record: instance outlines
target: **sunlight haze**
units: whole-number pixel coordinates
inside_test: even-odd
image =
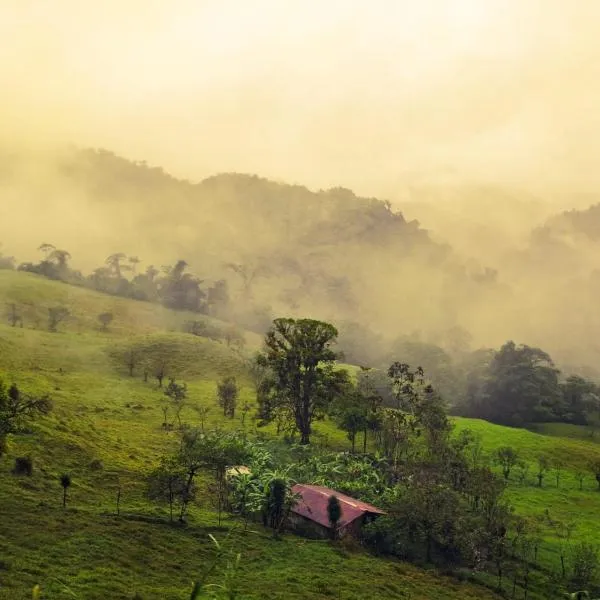
[[[552,186],[587,189],[599,184],[593,158],[599,149],[600,120],[595,109],[600,99],[599,46],[595,39],[600,16],[600,6],[597,2],[471,0],[415,2],[394,1],[346,2],[207,1],[177,0],[169,2],[125,0],[96,3],[66,0],[10,2],[0,3],[0,32],[4,41],[0,57],[0,79],[3,83],[2,131],[19,139],[107,147],[128,157],[159,164],[177,175],[197,180],[217,172],[252,172],[317,188],[344,185],[364,194],[395,197],[408,180],[437,177],[450,170],[459,178],[510,181],[537,188]]]

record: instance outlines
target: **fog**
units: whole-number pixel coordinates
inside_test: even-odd
[[[0,130],[28,142],[61,142],[107,147],[126,156],[162,165],[169,171],[195,180],[223,171],[253,172],[272,178],[324,188],[342,184],[362,194],[396,197],[411,180],[436,177],[452,168],[459,178],[522,183],[537,188],[589,189],[599,183],[593,159],[599,149],[600,47],[596,40],[600,6],[595,0],[530,0],[382,1],[271,1],[125,0],[96,3],[73,0],[5,0],[0,7],[2,105]]]
[[[362,300],[349,316],[375,323],[381,331],[392,320],[394,335],[404,328],[437,330],[458,324],[471,330],[476,344],[496,344],[509,337],[552,346],[582,346],[595,310],[594,297],[578,293],[578,314],[555,324],[571,301],[565,282],[566,275],[587,281],[596,264],[596,245],[570,240],[579,271],[560,254],[550,268],[531,246],[531,231],[562,209],[588,207],[600,186],[596,157],[600,154],[600,44],[596,41],[600,6],[595,0],[468,0],[413,2],[393,0],[268,1],[132,0],[85,2],[74,0],[5,1],[0,3],[0,79],[4,93],[0,102],[0,144],[4,153],[19,155],[15,163],[6,158],[0,200],[0,241],[21,260],[33,260],[37,246],[45,240],[70,249],[78,268],[91,269],[110,251],[123,250],[160,265],[184,256],[216,278],[224,260],[244,262],[279,252],[286,238],[260,224],[268,214],[227,213],[225,191],[201,215],[177,192],[167,192],[148,209],[141,190],[130,203],[121,188],[117,208],[71,180],[59,166],[69,146],[107,148],[124,157],[162,167],[172,175],[196,182],[222,172],[251,173],[317,190],[341,185],[365,196],[385,198],[432,233],[432,239],[452,245],[452,258],[432,272],[425,258],[399,267],[391,257],[366,256],[361,245],[347,246],[344,257],[324,257],[328,269],[354,278],[354,292]],[[465,266],[467,270],[497,269],[500,290],[481,292],[453,285],[452,272]],[[311,304],[298,304],[296,309],[327,316],[337,313],[327,299],[314,297]],[[223,239],[222,222],[229,220],[236,244]],[[300,237],[285,250],[303,259]],[[264,282],[263,301],[275,290]],[[255,229],[243,229],[255,217]],[[286,306],[271,297],[271,306]]]

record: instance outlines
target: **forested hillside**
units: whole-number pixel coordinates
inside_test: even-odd
[[[222,441],[227,461],[236,460],[230,450],[238,448],[237,460],[250,461],[247,449],[253,448],[252,473],[262,473],[259,484],[279,477],[317,483],[334,477],[337,485],[371,493],[379,478],[365,457],[347,455],[350,443],[331,415],[314,423],[310,447],[298,447],[287,426],[278,434],[279,425],[261,424],[257,418],[256,387],[249,360],[258,343],[250,333],[243,336],[248,350],[209,337],[180,330],[187,319],[194,316],[217,330],[225,325],[209,318],[75,287],[31,274],[0,271],[0,306],[29,307],[19,323],[0,322],[0,599],[29,598],[35,585],[39,585],[38,597],[47,600],[126,598],[132,600],[189,600],[194,580],[203,584],[198,598],[236,598],[247,600],[340,597],[347,600],[382,599],[444,600],[497,598],[492,589],[386,556],[376,556],[354,541],[338,544],[284,533],[276,536],[257,519],[248,522],[248,512],[260,510],[260,488],[245,496],[244,510],[232,501],[222,506],[212,467],[202,459],[203,468],[194,469],[195,483],[190,494],[182,494],[181,479],[164,479],[165,470],[188,432],[205,432],[214,443]],[[61,306],[69,315],[51,330],[46,309]],[[112,314],[110,322],[97,320],[101,314]],[[171,495],[165,493],[164,483],[172,482]],[[169,496],[176,509],[169,517]],[[219,552],[210,536],[222,546]]]
[[[304,314],[357,322],[391,339],[405,332],[420,332],[437,339],[445,331],[459,325],[476,330],[480,323],[471,322],[490,297],[497,299],[508,292],[497,281],[496,275],[474,260],[465,265],[447,245],[434,242],[422,226],[406,219],[386,201],[359,197],[344,188],[313,192],[301,186],[276,183],[254,176],[231,174],[219,175],[195,184],[174,179],[160,169],[128,161],[104,150],[68,151],[45,161],[14,156],[4,157],[2,172],[3,217],[0,232],[6,253],[16,255],[19,261],[39,259],[34,250],[44,241],[71,252],[73,266],[89,273],[109,255],[120,252],[141,258],[140,268],[185,260],[193,272],[208,282],[226,278],[240,312],[254,305],[273,314]],[[40,217],[34,227],[28,217],[34,210]]]
[[[8,519],[0,519],[0,597],[21,598],[39,583],[43,598],[190,598],[190,580],[210,584],[199,597],[278,598],[411,598],[420,600],[498,597],[493,590],[535,600],[560,597],[562,590],[596,589],[599,482],[598,386],[575,377],[560,385],[549,357],[537,349],[507,344],[497,352],[473,357],[466,398],[471,412],[511,426],[559,416],[572,424],[537,424],[541,434],[475,419],[447,418],[442,397],[428,385],[422,370],[394,360],[418,361],[417,347],[397,346],[385,371],[334,365],[335,329],[325,322],[276,320],[265,339],[241,330],[233,340],[226,334],[230,325],[203,314],[120,297],[28,273],[1,270],[0,304],[6,308],[0,331],[0,504]],[[272,480],[281,479],[288,490],[294,481],[326,486],[384,508],[389,513],[365,529],[360,541],[316,541],[261,525],[256,517],[264,508]],[[302,341],[327,333],[327,345],[304,353],[303,360],[320,362],[308,422],[291,419],[285,357],[280,335]],[[225,464],[251,464],[251,476],[240,477],[225,495],[218,467]],[[209,533],[223,546],[219,553]],[[262,346],[261,359],[252,358]],[[63,319],[53,318],[60,307]]]
[[[120,290],[133,297],[153,296],[152,286],[141,279],[163,273],[163,265],[181,265],[196,277],[201,295],[228,296],[227,308],[220,302],[217,315],[261,332],[276,315],[307,315],[336,322],[347,347],[362,348],[358,360],[377,365],[399,345],[414,342],[436,346],[456,358],[456,348],[498,347],[508,339],[541,347],[565,369],[594,375],[600,350],[594,341],[600,331],[595,304],[598,262],[595,241],[590,238],[594,209],[584,213],[572,212],[543,223],[556,204],[518,191],[493,187],[414,188],[410,202],[400,203],[407,215],[420,214],[422,223],[412,220],[386,200],[359,197],[343,187],[318,192],[249,175],[222,174],[197,183],[176,179],[159,168],[133,162],[103,150],[72,150],[47,156],[4,155],[0,177],[2,199],[0,229],[5,255],[34,264],[44,257],[36,249],[45,242],[70,254],[70,267],[87,277],[94,274],[97,289],[108,289],[112,266],[104,263],[107,256],[135,257],[118,275],[138,284],[144,291]],[[573,237],[583,218],[587,234]],[[575,223],[566,234],[558,223]],[[38,215],[34,225],[28,215]]]

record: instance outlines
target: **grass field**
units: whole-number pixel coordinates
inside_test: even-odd
[[[222,540],[237,521],[227,517],[219,528],[208,477],[200,479],[200,497],[192,509],[187,527],[169,525],[165,510],[144,500],[143,478],[163,451],[176,444],[176,435],[161,429],[160,393],[154,381],[144,382],[139,371],[132,378],[120,357],[133,347],[150,353],[159,346],[171,356],[170,373],[188,382],[190,401],[182,416],[186,422],[198,424],[197,406],[211,406],[206,426],[240,427],[240,421],[223,420],[215,401],[216,379],[224,374],[242,374],[239,356],[221,343],[178,332],[190,315],[172,313],[158,306],[111,297],[29,275],[0,271],[0,307],[14,302],[26,306],[24,328],[0,325],[0,377],[31,392],[52,394],[54,411],[35,425],[29,434],[10,437],[8,455],[0,460],[0,599],[28,599],[35,584],[40,584],[43,598],[105,600],[109,598],[182,599],[189,597],[192,581],[202,576],[214,555],[209,533]],[[289,534],[277,542],[261,527],[236,537],[235,550],[241,553],[240,598],[428,599],[493,598],[494,594],[481,587],[447,578],[397,561],[374,558],[359,548],[333,547],[328,542],[310,541]],[[48,306],[68,307],[72,316],[55,334],[45,331]],[[328,423],[318,423],[315,441],[347,447],[344,435]],[[32,456],[35,470],[31,477],[17,477],[10,473],[15,456]],[[63,510],[59,476],[66,471],[73,476],[67,509]],[[96,317],[107,310],[116,317],[108,332],[100,331]],[[247,381],[242,376],[242,403],[254,399]],[[120,516],[116,514],[117,489],[121,489]],[[256,347],[259,341],[249,334],[248,348]]]
[[[0,324],[0,376],[30,392],[51,394],[55,405],[51,415],[37,422],[29,434],[10,437],[8,455],[0,460],[0,599],[27,599],[34,584],[42,585],[43,598],[101,600],[117,598],[187,599],[193,580],[201,576],[211,560],[213,548],[209,533],[222,540],[237,521],[227,517],[219,528],[208,477],[201,479],[199,501],[192,507],[188,527],[169,525],[165,510],[147,502],[143,496],[144,478],[162,452],[176,444],[176,434],[161,430],[160,392],[154,381],[144,382],[139,367],[131,378],[122,357],[133,348],[147,355],[159,347],[170,356],[170,373],[189,383],[189,403],[182,415],[186,423],[199,424],[198,406],[210,406],[206,424],[240,428],[240,420],[224,420],[215,402],[216,380],[223,375],[237,374],[243,388],[240,403],[253,402],[252,388],[243,376],[240,356],[224,344],[180,332],[182,324],[193,316],[173,313],[155,305],[110,297],[25,274],[0,271],[0,308],[12,302],[27,305],[24,329]],[[465,583],[394,560],[373,557],[361,549],[287,535],[277,542],[264,529],[254,527],[248,534],[236,536],[236,551],[241,552],[241,599],[300,598],[451,600],[498,597],[482,586]],[[534,521],[548,510],[552,520],[578,522],[572,538],[592,541],[600,538],[600,494],[590,473],[581,492],[573,474],[600,453],[600,446],[588,439],[505,428],[476,420],[456,419],[456,430],[468,428],[481,434],[485,451],[491,454],[499,446],[512,445],[532,466],[526,486],[511,478],[507,492],[518,513]],[[564,463],[564,472],[558,488],[549,472],[543,488],[535,488],[533,466],[541,452]],[[541,522],[540,560],[549,573],[557,569],[559,540],[550,524]],[[344,434],[327,421],[317,423],[314,441],[341,449],[350,447]],[[54,333],[44,330],[48,306],[66,305],[73,316]],[[35,464],[33,477],[16,477],[10,473],[15,456],[31,455]],[[72,475],[68,507],[64,511],[59,476],[66,471]],[[96,316],[104,311],[112,311],[116,317],[108,332],[100,331]],[[248,336],[248,349],[259,346],[257,336]],[[120,516],[116,515],[117,489],[121,489]]]
[[[596,543],[600,538],[600,492],[596,481],[588,466],[591,460],[600,459],[600,446],[590,439],[584,430],[580,436],[573,435],[573,426],[567,426],[570,436],[544,435],[523,429],[502,427],[474,419],[456,419],[456,430],[468,429],[481,436],[485,453],[491,456],[500,446],[510,446],[517,450],[521,459],[530,465],[525,483],[518,482],[514,469],[508,481],[507,495],[517,514],[524,517],[538,529],[542,538],[538,558],[543,567],[553,574],[560,572],[560,547],[581,542]],[[551,466],[544,479],[543,486],[538,488],[537,477],[537,460],[540,455],[548,456]],[[564,538],[564,526],[574,527],[569,540]],[[551,430],[554,434],[561,433],[562,427],[553,426],[542,428]],[[579,472],[585,475],[582,487],[575,475]],[[556,463],[560,464],[559,483],[556,482]]]

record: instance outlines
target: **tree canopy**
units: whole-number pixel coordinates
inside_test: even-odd
[[[549,355],[541,349],[525,345],[517,345],[509,340],[493,356],[487,368],[482,369],[481,374],[472,379],[467,399],[469,414],[494,422],[507,425],[518,426],[531,422],[549,421],[554,420],[561,411],[562,395],[559,383],[559,373]]]
[[[262,411],[262,415],[265,420],[271,420],[277,407],[286,407],[301,437],[301,443],[309,444],[313,420],[321,415],[334,398],[344,392],[349,381],[347,372],[334,369],[336,354],[331,347],[337,338],[337,330],[332,324],[310,319],[281,318],[274,320],[272,328],[266,333],[264,351],[258,358],[259,363],[269,368],[272,373],[270,393],[265,395],[264,401],[268,399],[270,406],[268,411]]]

